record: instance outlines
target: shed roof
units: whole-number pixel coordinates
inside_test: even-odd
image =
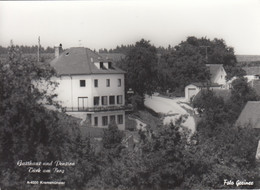
[[[81,47],[74,47],[64,51],[59,57],[52,60],[50,64],[52,65],[59,75],[75,75],[88,74],[86,75],[93,74],[121,74],[125,73],[124,71],[113,65],[112,66],[112,67],[108,69],[104,68],[99,69],[94,63],[105,62],[111,62],[111,60],[107,59],[87,48]]]
[[[260,101],[248,101],[241,113],[239,117],[236,122],[236,125],[241,126],[251,125],[254,128],[260,128]]]
[[[222,86],[216,83],[212,83],[200,82],[194,82],[189,85],[194,85],[195,86],[204,88],[209,87],[218,87]]]
[[[231,90],[229,89],[212,89],[213,92],[216,96],[221,97],[222,97],[224,101],[227,101],[231,96]],[[203,92],[207,91],[207,89],[203,89],[200,91],[199,92],[194,98],[193,101],[196,99],[200,98]]]

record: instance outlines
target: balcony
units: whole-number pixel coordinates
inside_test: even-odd
[[[133,108],[133,106],[131,105],[125,105],[121,106],[104,106],[88,107],[65,107],[64,110],[66,112],[99,112],[114,111],[123,110],[127,111],[131,111]]]

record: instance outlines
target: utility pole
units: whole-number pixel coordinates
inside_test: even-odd
[[[211,46],[201,46],[199,47],[205,48],[206,52],[206,61],[208,61],[207,49]]]
[[[39,63],[40,61],[40,35],[38,38],[38,48],[37,57]]]

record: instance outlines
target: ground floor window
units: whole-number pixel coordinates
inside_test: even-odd
[[[111,115],[110,118],[110,123],[115,122],[115,115]]]
[[[108,125],[108,116],[102,116],[102,125],[104,126]]]
[[[94,117],[94,126],[98,126],[98,117]]]
[[[118,120],[118,124],[123,124],[123,115],[119,115],[117,116]]]

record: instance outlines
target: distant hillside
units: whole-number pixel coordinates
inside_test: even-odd
[[[236,55],[237,61],[238,62],[253,62],[260,61],[260,55]]]

